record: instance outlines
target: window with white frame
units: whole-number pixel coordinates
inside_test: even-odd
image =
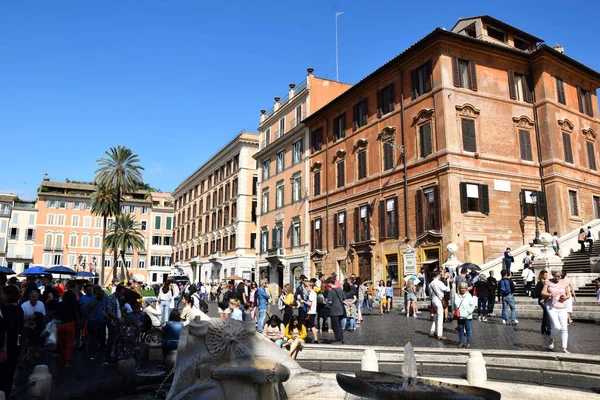
[[[303,153],[303,140],[301,139],[293,143],[292,148],[292,164],[295,164],[301,161]]]
[[[36,215],[35,213],[31,213],[29,214],[29,218],[28,225],[30,225],[31,226],[36,224]]]
[[[82,202],[78,201],[74,201],[72,204],[72,209],[75,210],[81,210],[82,208]]]
[[[267,160],[263,162],[262,169],[262,180],[264,181],[268,179],[270,175],[270,160]]]
[[[140,258],[138,261],[138,269],[145,269],[146,265],[146,259],[144,258]]]
[[[7,233],[8,221],[4,219],[0,221],[0,233]]]
[[[101,236],[99,235],[94,235],[93,242],[93,247],[96,248],[100,248],[101,246]]]
[[[268,238],[269,234],[268,229],[267,227],[263,227],[261,230],[261,245],[260,249],[262,253],[266,252],[268,248]]]
[[[125,264],[125,265],[127,269],[131,269],[132,267],[132,259],[126,259]]]
[[[68,264],[66,264],[70,267],[76,266],[76,254],[74,253],[69,253],[68,256]]]
[[[43,265],[46,266],[50,266],[52,263],[52,253],[44,253],[43,256]]]
[[[142,231],[146,231],[147,229],[147,221],[141,221],[140,226],[140,230]]]
[[[262,213],[264,214],[268,213],[269,209],[269,194],[268,190],[264,190],[262,194],[262,199],[261,203],[262,209]]]
[[[299,247],[301,242],[301,222],[299,218],[294,218],[292,221],[292,237],[291,239],[292,243],[292,247]]]
[[[25,245],[24,248],[24,254],[25,258],[29,259],[32,258],[33,250],[33,246],[31,245]]]
[[[284,184],[283,182],[279,182],[276,187],[276,208],[280,208],[283,207],[284,203]]]
[[[82,235],[81,247],[85,247],[85,248],[89,247],[89,241],[90,237],[88,233]]]
[[[279,121],[279,136],[282,136],[285,132],[285,118],[281,118]]]
[[[54,225],[55,221],[55,214],[47,214],[47,222],[46,220],[47,225]]]
[[[283,171],[285,167],[285,150],[283,150],[278,153],[277,152],[276,165],[276,172],[279,173]]]
[[[72,215],[71,220],[71,226],[76,227],[80,226],[79,225],[79,215]]]
[[[19,214],[18,212],[13,211],[11,218],[11,223],[14,224],[18,224]]]
[[[84,216],[83,221],[83,227],[87,228],[91,227],[91,216]]]
[[[299,174],[292,177],[292,201],[295,202],[300,201],[301,197],[301,175]]]
[[[69,237],[69,247],[77,247],[78,235],[77,233],[71,233]]]
[[[57,216],[57,225],[60,226],[65,226],[66,215],[64,214],[60,214],[58,215]]]
[[[102,217],[100,216],[96,216],[95,218],[95,222],[94,224],[95,228],[102,228]]]
[[[63,233],[57,233],[55,237],[55,242],[54,249],[57,250],[61,250],[63,246],[63,241],[64,237]]]
[[[66,209],[67,207],[67,201],[61,200],[59,200],[58,203],[58,208],[61,209]]]
[[[140,208],[141,214],[145,215],[149,213],[149,207],[145,206],[143,206]]]
[[[52,232],[48,232],[45,234],[44,247],[44,248],[49,249],[52,247],[53,240],[53,236],[54,236]]]

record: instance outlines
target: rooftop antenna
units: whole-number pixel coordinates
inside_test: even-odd
[[[339,54],[338,47],[338,17],[344,13],[345,12],[336,12],[335,14],[336,20],[335,18],[336,28],[336,82],[339,82]]]

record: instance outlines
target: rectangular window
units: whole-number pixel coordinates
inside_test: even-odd
[[[69,246],[72,247],[77,247],[78,236],[76,233],[72,233],[69,238]]]
[[[283,183],[279,183],[276,187],[276,208],[282,208],[284,204],[284,185]]]
[[[91,217],[89,216],[84,216],[83,221],[83,226],[84,228],[88,228],[91,227]]]
[[[292,148],[292,164],[296,164],[302,160],[303,150],[303,140],[301,139],[293,143]]]
[[[26,230],[26,234],[25,239],[27,241],[31,241],[35,239],[35,229],[31,228],[30,228]]]
[[[366,98],[360,102],[354,105],[353,110],[353,124],[355,130],[367,124],[368,120],[368,102]]]
[[[29,216],[29,218],[28,225],[32,226],[36,224],[35,219],[36,221],[36,214],[32,213]]]
[[[268,213],[269,209],[269,192],[267,191],[263,191],[262,196],[262,214],[264,214]]]
[[[344,186],[345,184],[345,161],[341,161],[336,164],[337,176],[337,187],[340,188]]]
[[[598,219],[600,218],[600,197],[598,196],[593,196],[593,200],[594,212],[595,218]]]
[[[292,221],[291,242],[291,246],[294,247],[299,247],[301,242],[301,223],[299,219],[295,219]]]
[[[387,141],[383,143],[383,167],[384,171],[391,170],[394,166],[394,146],[392,141]]]
[[[521,158],[522,160],[533,161],[531,142],[530,135],[530,131],[526,130],[519,130],[519,138]]]
[[[346,125],[346,113],[344,113],[339,116],[333,119],[333,129],[334,141],[340,140],[341,139],[345,137]]]
[[[296,107],[296,115],[294,127],[298,125],[299,125],[303,118],[302,117],[302,105],[300,105]]]
[[[592,103],[591,92],[580,87],[577,87],[578,95],[579,108],[580,112],[581,112],[593,117],[594,116],[593,111],[593,107]]]
[[[321,191],[321,183],[320,179],[321,175],[321,172],[322,171],[318,170],[313,173],[313,195],[316,196],[320,195]]]
[[[155,220],[154,227],[155,230],[160,230],[161,228],[161,216],[155,216]]]
[[[569,133],[563,132],[562,134],[563,138],[564,158],[567,163],[573,164],[573,154],[571,144],[571,138]]]
[[[477,150],[476,142],[475,121],[471,119],[463,118],[461,120],[462,125],[463,147],[464,151],[472,152],[476,152]]]
[[[300,201],[301,197],[301,177],[302,176],[299,175],[292,177],[292,201],[295,202]]]
[[[385,220],[386,236],[389,238],[398,236],[399,231],[398,228],[398,203],[396,198],[385,200]]]
[[[473,61],[464,60],[453,57],[452,61],[453,63],[452,69],[453,75],[453,83],[455,87],[465,88],[466,89],[477,90],[476,69],[476,63]]]
[[[57,225],[60,226],[65,226],[66,215],[64,214],[60,214],[58,215],[57,216]],[[84,218],[89,218],[91,221],[91,217],[86,217]]]
[[[395,103],[394,84],[392,83],[377,92],[377,102],[378,116],[380,117],[393,111],[394,109]]]
[[[417,234],[423,233],[424,231],[437,230],[441,228],[439,192],[439,186],[432,187],[417,191],[417,202],[416,206],[417,222]]]
[[[277,224],[273,230],[272,235],[272,248],[276,249],[283,248],[283,227],[281,224]]]
[[[494,28],[490,26],[487,26],[487,28],[488,36],[504,43],[506,40],[504,32],[498,29]]]
[[[74,201],[72,204],[72,209],[75,210],[81,210],[82,208],[82,202],[78,201]]]
[[[545,200],[544,193],[540,191],[527,190],[523,189],[520,194],[521,208],[521,216],[524,217],[531,216],[535,216],[535,206],[531,197],[532,193],[536,193],[537,197],[538,217],[545,217]]]
[[[569,193],[569,196],[570,214],[573,216],[578,216],[579,214],[578,209],[578,205],[577,192],[573,190],[569,190],[568,195]]]
[[[596,165],[595,152],[594,143],[590,142],[586,142],[588,161],[588,165],[591,170],[596,171]]]
[[[264,181],[268,179],[270,175],[270,160],[267,160],[263,162],[262,171],[262,180]]]
[[[355,242],[364,242],[370,240],[370,207],[367,205],[355,208],[354,217],[354,224]]]
[[[346,212],[342,211],[334,215],[334,247],[342,247],[346,246]]]
[[[312,227],[311,231],[312,241],[312,249],[322,249],[322,233],[321,218],[320,218],[313,220],[311,223]]]
[[[138,262],[138,269],[145,269],[146,260],[144,259],[139,259]]]
[[[256,249],[256,237],[257,237],[256,233],[250,233],[250,249]]]
[[[167,216],[166,219],[166,225],[165,229],[167,230],[171,230],[172,228],[172,218],[171,216]]]
[[[431,130],[431,126],[430,122],[428,122],[419,126],[419,135],[420,155],[422,158],[432,154],[432,143]],[[464,129],[463,131],[463,141],[464,139]],[[474,132],[474,127],[473,130]]]
[[[420,96],[431,91],[432,89],[432,66],[431,61],[429,61],[412,71],[411,72],[412,94],[412,98],[415,99]]]
[[[16,212],[13,211],[11,219],[11,223],[14,224],[18,224],[18,220],[19,214],[20,213]]]
[[[281,118],[279,121],[279,136],[282,136],[285,132],[285,118]]]
[[[313,153],[322,149],[323,136],[323,132],[322,128],[320,128],[310,133],[312,134],[311,135],[311,149]]]
[[[362,179],[366,177],[367,175],[367,151],[365,150],[363,151],[362,151],[357,154],[358,174],[358,179]]]
[[[62,254],[54,254],[53,259],[53,265],[61,265],[62,263]]]
[[[462,182],[460,185],[461,212],[480,212],[484,214],[489,214],[489,194],[488,185],[466,183]]]
[[[153,235],[155,236],[152,236],[152,245],[161,245],[161,243],[162,237],[157,235]]]
[[[558,102],[564,105],[566,105],[566,98],[564,88],[564,83],[562,79],[558,77],[555,77],[556,82],[557,98]]]
[[[79,225],[79,216],[77,215],[73,215],[72,218],[71,222],[71,226],[76,227],[80,226]]]
[[[531,89],[531,85],[529,84],[529,80],[527,76],[523,74],[516,73],[510,69],[508,72],[509,88],[510,98],[519,101],[532,102],[533,100]]]
[[[276,172],[279,173],[283,171],[285,166],[285,150],[283,150],[278,153],[277,152],[276,167]]]
[[[85,234],[83,235],[82,236],[82,242],[81,246],[86,248],[89,247],[89,235]]]
[[[14,227],[12,228],[10,228],[9,237],[10,240],[18,240],[18,228]]]
[[[271,137],[271,133],[270,128],[267,128],[265,132],[265,145],[269,145],[270,143]]]
[[[268,243],[269,235],[268,228],[264,227],[261,231],[261,248],[260,246],[261,253],[265,253],[267,251],[268,247]]]
[[[0,221],[0,233],[6,233],[8,224],[8,221],[5,219],[1,220]]]
[[[101,237],[96,235],[93,239],[93,247],[96,248],[100,248],[101,246]]]

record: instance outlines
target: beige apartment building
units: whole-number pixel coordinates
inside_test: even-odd
[[[102,237],[103,217],[91,214],[91,197],[96,187],[91,183],[54,182],[45,177],[39,188],[36,207],[38,211],[34,249],[34,264],[47,267],[62,265],[79,270],[83,270],[97,273],[101,272]],[[167,223],[166,217],[163,227],[162,217],[170,203],[156,194],[140,190],[132,194],[125,194],[121,212],[132,214],[138,223],[138,228],[144,236],[146,244],[145,248],[139,251],[127,251],[125,258],[125,266],[129,277],[137,276],[147,282],[148,276],[148,254],[150,249],[161,254],[169,253],[167,249],[152,248],[150,238],[153,231],[164,231]],[[104,264],[105,270],[104,282],[109,281],[112,276],[113,259],[112,252],[107,250]],[[118,259],[116,267],[118,278],[125,279],[121,275],[122,260]],[[158,229],[152,222],[157,215],[161,215],[161,225]],[[154,210],[154,201],[163,202]],[[109,228],[113,220],[111,217],[108,221]]]
[[[147,282],[150,284],[165,282],[168,276],[171,273],[173,245],[174,202],[171,194],[162,192],[152,192],[152,205],[150,222],[149,257],[147,260],[148,278]]]
[[[6,253],[6,266],[12,269],[18,274],[33,266],[33,249],[36,229],[37,211],[35,201],[22,201],[17,198],[15,198],[12,204],[12,208],[8,227]]]
[[[310,172],[308,158],[309,131],[302,122],[309,115],[348,89],[351,85],[320,78],[314,76],[313,69],[309,68],[305,80],[298,85],[290,84],[288,94],[282,99],[276,96],[274,106],[269,110],[261,110],[259,130],[260,134],[260,149],[254,156],[258,164],[259,187],[257,235],[259,239],[258,251],[258,262],[260,273],[281,287],[286,283],[292,282],[303,274],[310,275],[310,264],[308,191]]]
[[[259,138],[256,134],[241,132],[177,187],[172,194],[175,200],[174,256],[176,273],[188,276],[194,282],[215,282],[235,274],[248,279],[254,279],[256,263],[255,253],[256,235],[256,188],[257,178],[256,163],[253,157],[259,146]]]
[[[6,266],[7,236],[8,238],[8,226],[9,226],[12,204],[15,195],[11,194],[0,194],[0,266]]]

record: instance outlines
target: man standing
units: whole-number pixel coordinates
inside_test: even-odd
[[[316,325],[317,321],[316,319],[317,309],[317,293],[313,289],[313,283],[309,281],[305,283],[306,288],[308,293],[308,300],[302,302],[307,306],[307,317],[305,321],[305,325],[307,329],[311,329],[313,334],[314,343],[319,343],[318,338]]]
[[[497,297],[498,295],[498,300],[502,299],[502,314],[503,324],[511,325],[515,325],[519,322],[516,318],[516,314],[515,303],[513,294],[514,294],[515,287],[514,282],[510,279],[506,270],[501,271],[502,278],[499,283]],[[511,316],[509,321],[508,312],[509,307],[511,311]]]
[[[105,305],[105,309],[108,319],[106,322],[106,327],[108,331],[108,335],[105,352],[105,365],[113,364],[116,363],[116,358],[113,357],[114,348],[116,343],[116,337],[118,332],[120,319],[121,319],[121,312],[119,302],[119,298],[124,290],[125,289],[123,285],[118,285],[112,295],[104,297]]]
[[[269,283],[266,277],[262,280],[261,285],[257,290],[255,297],[255,301],[257,301],[257,306],[259,313],[258,320],[258,324],[257,328],[258,332],[262,332],[266,315],[268,310],[270,296],[267,292],[266,288],[267,288]]]
[[[430,295],[435,312],[434,319],[429,334],[432,337],[436,336],[439,341],[447,338],[443,335],[443,327],[444,309],[442,304],[442,300],[444,297],[444,292],[448,292],[451,290],[444,283],[440,281],[440,270],[436,269],[432,274],[433,279],[429,286]],[[460,271],[466,275],[466,268]]]
[[[304,321],[306,314],[306,306],[302,304],[306,297],[307,293],[305,285],[307,278],[305,275],[301,275],[299,279],[299,283],[297,287],[294,295],[296,302],[298,305],[298,317],[299,321]]]
[[[589,246],[588,249],[588,253],[591,253],[592,251],[593,243],[595,239],[594,235],[591,230],[591,227],[589,226],[588,225],[587,230],[585,236],[587,242]]]
[[[496,279],[494,276],[494,272],[492,269],[489,273],[490,275],[487,280],[489,289],[488,294],[489,292],[488,303],[488,316],[493,316],[493,313],[496,296],[497,290],[497,286],[498,284]]]
[[[552,239],[552,246],[555,253],[555,255],[560,256],[559,254],[560,250],[559,245],[559,241],[558,232],[554,232]]]
[[[331,322],[331,329],[333,329],[335,338],[334,342],[339,342],[344,343],[342,330],[341,329],[341,320],[345,314],[345,308],[343,302],[345,298],[345,295],[342,289],[336,286],[336,280],[334,276],[332,276],[325,281],[329,289],[327,293],[327,303],[326,307],[329,309],[329,315]]]
[[[418,272],[417,278],[419,282],[417,289],[418,289],[417,295],[418,299],[425,300],[425,272],[424,268],[421,268],[419,274]]]

